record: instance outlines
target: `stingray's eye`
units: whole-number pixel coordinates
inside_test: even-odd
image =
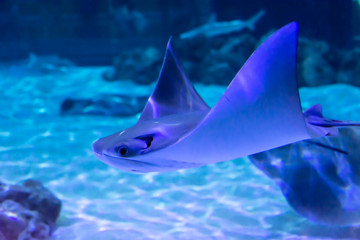
[[[115,149],[115,153],[116,152],[121,156],[127,156],[129,152],[129,150],[127,146],[123,145],[118,147]]]

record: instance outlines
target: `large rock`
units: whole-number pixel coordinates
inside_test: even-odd
[[[300,214],[313,221],[331,225],[356,225],[360,224],[360,150],[358,146],[360,145],[360,128],[340,128],[339,135],[331,137],[326,137],[299,142],[275,149],[250,156],[250,160],[262,171],[268,176],[273,179],[280,188],[289,204]]]
[[[207,38],[202,36],[189,40],[172,39],[172,44],[179,59],[181,64],[185,70],[185,74],[193,81],[208,84],[215,84],[228,85],[237,72],[255,48],[256,40],[254,36],[250,33],[245,33],[234,36],[222,36],[214,38]],[[165,45],[162,51],[152,48],[135,49],[131,51],[127,51],[115,58],[113,68],[103,73],[103,78],[108,81],[130,79],[139,84],[148,84],[156,81],[158,77],[164,55]]]
[[[150,47],[143,49],[137,49],[130,51],[126,51],[122,54],[118,56],[114,59],[114,65],[112,69],[103,73],[103,78],[108,81],[123,80],[128,80],[130,79],[139,84],[149,84],[157,80],[162,61],[162,54],[155,48]]]
[[[250,33],[244,33],[227,36],[221,36],[212,38],[198,37],[193,39],[178,41],[174,40],[174,44],[175,51],[179,57],[180,61],[184,66],[185,72],[192,81],[207,84],[228,85],[240,68],[251,54],[255,48],[256,42],[256,38]]]
[[[356,86],[360,86],[360,52],[352,49],[350,50],[341,49],[330,46],[327,42],[319,40],[303,38],[302,36],[299,40],[298,56],[299,74],[299,78],[300,86],[314,86],[325,85],[335,83],[347,83]]]
[[[174,38],[172,41],[173,48],[185,70],[185,74],[194,82],[200,82],[206,84],[211,84],[228,85],[233,78],[252,53],[270,34],[265,34],[260,40],[256,38],[254,34],[250,32],[243,32],[224,36],[211,37],[199,36],[195,38],[182,40]],[[352,49],[351,50],[335,48],[325,41],[300,37],[298,51],[299,86],[315,86],[326,85],[334,83],[345,83],[360,86],[360,51]],[[110,81],[129,79],[140,84],[148,84],[156,81],[160,70],[163,56],[165,49],[165,44],[164,48],[160,50],[150,47],[125,51],[115,59],[113,68],[102,75],[104,79]]]
[[[76,99],[68,98],[63,101],[60,110],[61,115],[96,115],[117,116],[122,117],[131,116],[141,112],[145,105],[148,99],[148,96],[143,96],[109,95],[104,95],[94,99]]]
[[[29,210],[18,203],[11,200],[6,200],[0,204],[0,240],[46,240],[50,238],[51,234],[51,230],[50,226],[43,222],[42,218],[38,212]]]
[[[57,198],[40,183],[40,182],[32,180],[27,180],[18,185],[9,185],[4,183],[0,183],[0,240],[42,240],[49,239],[54,228],[56,220],[59,215],[61,207],[61,201]]]

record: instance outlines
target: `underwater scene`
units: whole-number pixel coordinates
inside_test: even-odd
[[[146,239],[173,240],[216,239],[252,240],[265,239],[360,239],[360,0],[191,0],[174,1],[158,0],[65,0],[51,1],[29,0],[1,0],[0,5],[0,203],[0,240],[101,240]]]

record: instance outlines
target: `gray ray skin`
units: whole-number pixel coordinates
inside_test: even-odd
[[[276,32],[256,50],[240,70],[216,105],[211,110],[193,88],[184,74],[172,50],[169,42],[160,75],[156,87],[145,108],[138,122],[132,127],[96,141],[93,145],[93,149],[96,155],[101,161],[120,169],[136,172],[159,172],[198,167],[214,163],[235,159],[314,137],[323,136],[331,134],[333,126],[339,126],[338,122],[324,126],[320,107],[315,107],[303,114],[300,103],[296,77],[296,63],[298,28],[297,23],[291,23]]]

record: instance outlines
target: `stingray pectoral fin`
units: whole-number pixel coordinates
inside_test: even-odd
[[[182,68],[178,62],[174,52],[173,51],[171,45],[171,38],[168,43],[165,56],[163,61],[163,65],[155,88],[144,109],[140,117],[139,122],[154,119],[168,115],[184,113],[194,111],[207,111],[210,109],[193,87],[185,75]]]
[[[173,155],[177,156],[185,161],[200,162],[205,164],[234,159],[267,150],[298,141],[310,138],[301,108],[296,77],[296,62],[298,27],[297,23],[291,23],[275,33],[256,50],[238,73],[220,100],[196,128],[177,143],[163,150],[163,154],[168,156]]]

